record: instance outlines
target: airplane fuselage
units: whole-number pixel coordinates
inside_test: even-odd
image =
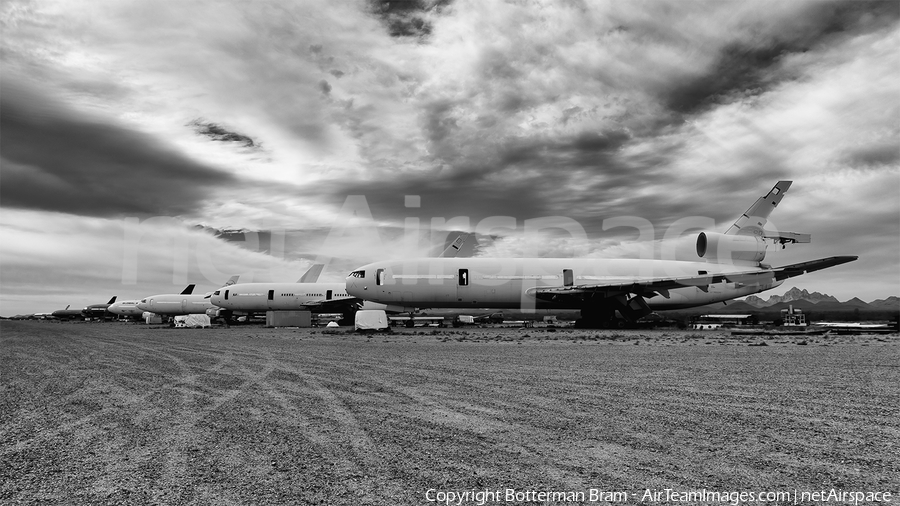
[[[216,307],[232,311],[253,312],[280,310],[290,310],[313,309],[325,305],[334,306],[345,300],[349,304],[357,301],[347,293],[344,283],[240,283],[216,290],[208,300]]]
[[[109,312],[122,316],[140,317],[145,311],[139,308],[138,305],[140,301],[136,300],[129,300],[125,301],[119,301],[114,303],[107,308]]]
[[[583,309],[586,304],[563,298],[554,302],[535,297],[534,288],[588,285],[606,283],[624,283],[640,280],[708,275],[752,270],[753,266],[696,262],[641,259],[543,258],[429,258],[398,261],[385,261],[369,264],[354,271],[346,280],[347,292],[353,296],[378,303],[420,308],[442,307],[447,308],[548,309]],[[781,280],[772,282],[747,284],[727,282],[677,288],[668,291],[667,296],[657,294],[646,299],[652,310],[679,309],[723,301],[763,291],[781,285]]]
[[[50,315],[55,318],[68,320],[73,319],[81,319],[85,316],[82,314],[82,310],[74,310],[66,309],[64,310],[59,310],[55,311]]]
[[[162,315],[174,316],[192,314],[204,314],[210,309],[215,309],[209,299],[204,295],[161,294],[147,297],[141,300],[137,305],[138,309]]]

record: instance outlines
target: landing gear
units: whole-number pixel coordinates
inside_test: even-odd
[[[626,294],[621,294],[603,299],[602,305],[596,306],[586,306],[582,308],[581,313],[582,318],[575,322],[575,328],[615,329],[632,328],[638,319],[652,312],[643,297],[636,295],[629,298]]]
[[[615,328],[615,324],[618,319],[615,310],[608,308],[584,308],[581,312],[582,317],[575,322],[575,328],[585,328],[596,329]]]
[[[343,326],[353,326],[355,323],[355,316],[358,308],[354,307],[351,309],[349,309],[342,312],[342,318],[338,321],[338,325]]]
[[[231,310],[218,310],[216,317],[222,324],[225,328],[229,328],[232,322],[233,314]]]

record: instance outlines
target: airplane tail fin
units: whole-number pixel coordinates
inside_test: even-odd
[[[235,275],[229,278],[229,280],[222,286],[229,286],[235,284],[238,280],[240,276],[241,275]]]
[[[118,296],[113,296],[109,301],[107,304],[112,304],[116,301],[117,297]]]
[[[300,283],[316,283],[324,267],[324,264],[313,264],[301,277],[297,282]]]
[[[750,235],[760,237],[764,235],[764,228],[768,218],[771,213],[780,202],[792,184],[792,181],[779,181],[765,196],[761,197],[745,212],[737,219],[725,233],[725,235]]]
[[[192,294],[195,284],[189,284],[181,293],[181,295],[188,295]]]
[[[439,258],[454,258],[458,253],[464,243],[465,243],[469,236],[469,234],[460,234],[439,256]]]

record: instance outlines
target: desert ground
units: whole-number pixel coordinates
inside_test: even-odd
[[[579,504],[583,503],[686,504],[663,491],[855,491],[900,494],[900,339],[898,335],[785,337],[737,336],[715,331],[596,331],[528,328],[400,329],[391,334],[359,335],[347,329],[274,329],[250,326],[204,329],[180,329],[116,323],[0,322],[0,504]],[[589,501],[590,490],[628,493],[605,501]],[[497,490],[498,496],[474,495]]]

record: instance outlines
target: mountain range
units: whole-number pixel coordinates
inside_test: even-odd
[[[767,307],[784,302],[799,301],[803,300],[817,304],[824,301],[837,303],[839,301],[833,296],[816,292],[811,293],[807,290],[793,287],[782,295],[771,295],[766,301],[760,297],[755,295],[751,295],[745,298],[744,302],[757,308],[762,308]]]
[[[816,292],[811,293],[807,290],[793,287],[782,295],[773,295],[765,300],[755,295],[751,295],[740,301],[729,302],[728,306],[733,307],[737,304],[742,303],[751,307],[747,309],[777,309],[772,306],[779,306],[778,309],[786,308],[790,305],[801,309],[814,307],[820,310],[845,310],[858,308],[864,310],[900,310],[900,298],[893,296],[883,299],[878,299],[867,303],[856,297],[844,302],[840,302],[833,296]]]

